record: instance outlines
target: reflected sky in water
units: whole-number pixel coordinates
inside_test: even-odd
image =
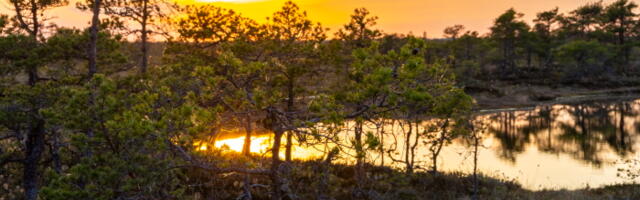
[[[640,100],[626,101],[595,102],[570,105],[553,105],[541,106],[531,109],[504,111],[478,114],[476,119],[486,124],[479,156],[479,169],[482,173],[499,178],[514,179],[528,189],[535,190],[557,188],[574,189],[586,187],[595,187],[628,181],[617,176],[618,168],[623,167],[622,159],[640,158],[638,139],[640,131]],[[406,125],[389,122],[383,126],[367,125],[364,130],[373,132],[377,129],[384,127],[386,134],[378,136],[382,138],[386,154],[382,154],[376,151],[370,151],[367,156],[368,162],[387,165],[403,169],[404,165],[391,160],[404,158],[403,136],[406,131]],[[438,169],[446,171],[456,171],[471,172],[473,168],[472,148],[463,140],[459,139],[446,146],[438,159]],[[297,159],[310,159],[323,157],[324,153],[336,145],[326,143],[294,147],[293,157]],[[271,141],[268,135],[253,137],[252,152],[267,155]],[[219,140],[212,146],[235,151],[242,150],[243,137]],[[422,169],[429,168],[431,161],[425,145],[419,142],[416,159]],[[338,143],[344,147],[348,147],[353,136],[347,123],[346,130],[339,133]],[[339,162],[352,163],[348,155],[354,152],[343,147],[343,159]]]
[[[552,188],[578,188],[588,186],[594,187],[627,181],[617,177],[617,169],[624,166],[619,163],[624,159],[630,159],[637,158],[640,107],[640,100],[632,101],[606,102],[597,102],[569,105],[558,105],[542,106],[529,110],[501,112],[479,116],[490,123],[487,133],[489,137],[485,142],[490,141],[491,145],[482,153],[482,161],[493,159],[494,163],[486,162],[480,164],[484,172],[491,170],[497,173],[502,172],[508,177],[516,179],[526,187],[531,189]]]

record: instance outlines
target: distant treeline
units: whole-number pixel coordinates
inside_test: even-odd
[[[556,86],[564,84],[575,84],[583,86],[624,86],[638,84],[637,78],[640,73],[640,19],[636,10],[638,5],[631,1],[622,0],[606,4],[599,2],[589,3],[567,13],[562,13],[556,8],[537,13],[531,24],[522,19],[524,15],[515,9],[509,9],[495,19],[488,34],[480,34],[476,31],[466,30],[464,25],[455,25],[445,28],[442,39],[432,39],[422,38],[427,42],[425,58],[429,64],[443,61],[452,66],[461,84],[474,84],[479,81],[500,80],[514,82]],[[193,25],[180,24],[178,29],[182,37],[188,37],[188,42],[205,42],[231,40],[235,37],[239,37],[243,31],[247,34],[259,34],[259,30],[251,33],[251,26],[258,29],[262,26],[248,19],[233,21],[236,25],[245,24],[245,28],[235,27],[231,28],[222,26],[226,23],[224,18],[216,18],[219,28],[239,32],[234,34],[214,33],[214,27],[207,28],[206,24]],[[370,45],[370,40],[378,42],[382,52],[398,48],[405,44],[409,35],[386,33],[382,30],[372,29],[358,37],[370,39],[362,42],[356,36],[349,36],[339,31],[325,38],[325,43],[339,43],[349,37],[355,41],[345,45],[361,48]],[[187,12],[198,12],[197,9],[218,9],[190,7]],[[258,39],[260,35],[250,35],[251,38]],[[206,35],[201,35],[202,31],[211,31]],[[330,34],[320,30],[319,34]],[[375,26],[375,19],[369,24]],[[350,54],[347,49],[343,54]]]
[[[462,25],[450,26],[444,30],[445,40],[432,41],[428,43],[428,52],[434,56],[428,58],[445,58],[456,70],[460,79],[497,80],[495,79],[551,85],[566,84],[600,85],[633,84],[625,80],[629,77],[639,76],[640,34],[640,23],[635,2],[620,0],[607,4],[597,2],[587,4],[567,13],[560,13],[557,8],[537,13],[532,25],[522,20],[523,14],[513,9],[508,10],[496,18],[488,34],[482,36],[474,31],[465,31]]]

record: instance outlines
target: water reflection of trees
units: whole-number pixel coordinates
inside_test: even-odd
[[[555,154],[565,154],[595,166],[601,166],[610,154],[620,157],[624,157],[636,151],[633,147],[636,134],[640,132],[640,121],[638,117],[640,111],[638,102],[616,102],[614,103],[589,103],[574,105],[550,106],[542,106],[535,109],[523,111],[510,111],[491,114],[483,116],[491,124],[488,131],[498,143],[496,151],[500,157],[511,162],[515,162],[518,155],[526,150],[527,146],[534,145],[540,151]]]
[[[516,117],[522,113],[516,112],[503,112],[495,114],[490,120],[494,120],[493,125],[489,127],[489,131],[500,143],[499,156],[510,161],[515,162],[517,154],[523,152],[525,145],[530,142],[529,137],[527,133],[521,131],[522,129],[516,125]]]

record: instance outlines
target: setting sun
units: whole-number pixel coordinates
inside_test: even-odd
[[[227,149],[232,150],[238,152],[242,152],[243,147],[244,143],[245,137],[236,137],[238,138],[223,139],[215,142],[215,147],[219,149]],[[264,137],[252,137],[251,146],[251,152],[254,153],[265,153],[269,147],[269,137],[262,136]]]

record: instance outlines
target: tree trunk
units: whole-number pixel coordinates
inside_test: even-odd
[[[619,118],[619,123],[618,127],[620,135],[619,138],[619,145],[624,148],[627,146],[626,139],[626,133],[624,128],[625,126],[625,119],[624,121],[625,113],[625,103],[620,103],[619,106],[619,113],[620,111]]]
[[[355,128],[354,132],[355,134],[355,138],[356,162],[356,171],[355,169],[356,180],[358,180],[359,185],[362,181],[364,177],[364,156],[365,154],[362,141],[363,127],[363,122],[356,120]]]
[[[432,170],[433,175],[436,175],[438,171],[437,166],[437,159],[443,147],[445,140],[446,140],[447,128],[449,125],[449,119],[447,118],[444,123],[442,127],[442,130],[440,136],[437,140],[438,143],[436,149],[431,153],[433,153],[432,158]]]
[[[29,29],[28,25],[23,20],[19,10],[20,9],[19,5],[15,4],[16,14],[17,16],[23,24],[22,25],[25,30],[30,33],[30,36],[33,41],[39,45],[38,38],[39,33],[40,29],[40,25],[38,16],[38,5],[36,0],[30,0],[30,9],[32,17],[33,25],[32,29]],[[28,66],[27,72],[28,74],[28,84],[33,87],[39,79],[38,74],[37,66]]]
[[[353,193],[355,199],[361,199],[366,197],[362,189],[365,180],[365,176],[364,161],[365,153],[362,141],[363,127],[363,122],[360,120],[356,120],[354,131],[355,136],[354,137],[355,143],[356,159],[356,163],[354,171],[354,174],[356,182],[356,186]]]
[[[246,133],[242,151],[243,155],[248,156],[250,156],[251,150],[251,140],[253,129],[252,124],[251,117],[248,113],[246,117],[246,122],[245,127]]]
[[[411,161],[412,169],[414,165],[415,167],[415,159],[417,146],[419,142],[420,135],[419,128],[419,121],[416,120],[415,125],[415,140],[412,146],[411,147]]]
[[[35,0],[30,0],[31,11],[33,27],[31,34],[32,33],[31,37],[33,37],[37,42],[37,38],[40,32],[40,23],[38,18],[39,14],[38,15],[39,6],[37,1]]]
[[[293,133],[294,132],[290,131],[285,134],[287,135],[286,140],[287,142],[285,148],[286,148],[285,157],[285,161],[287,162],[291,162],[292,158],[292,154],[293,138]]]
[[[23,175],[22,179],[23,183],[24,195],[26,200],[36,200],[38,197],[40,174],[38,170],[45,144],[45,122],[37,117],[40,109],[34,106],[30,110],[31,120],[28,121],[28,133],[25,141],[23,167]],[[42,9],[37,0],[30,0],[28,5],[31,16],[32,29],[25,21],[24,16],[22,16],[22,8],[18,1],[10,1],[13,3],[16,14],[16,18],[20,24],[21,29],[27,32],[34,43],[34,48],[42,44],[38,41],[38,37],[40,34],[40,28],[41,24],[38,17],[41,15],[37,12]],[[38,71],[38,65],[28,65],[26,70],[28,77],[28,85],[33,88],[39,80]]]
[[[38,183],[40,178],[40,174],[38,170],[38,166],[44,149],[45,142],[45,138],[44,121],[38,119],[34,119],[34,124],[29,128],[29,132],[27,136],[26,143],[26,156],[24,161],[23,178],[25,197],[26,200],[36,200],[38,195],[38,189],[39,191]]]
[[[413,126],[411,122],[409,120],[408,125],[409,123],[409,129],[406,133],[405,144],[405,155],[406,173],[408,174],[412,174],[413,170],[413,164],[411,160],[412,155],[410,154],[412,153],[410,149],[412,145],[411,144],[411,138],[413,130]]]
[[[44,121],[34,116],[39,112],[39,108],[32,108],[31,115],[34,115],[29,123],[29,131],[25,143],[25,158],[23,162],[23,183],[25,199],[28,200],[36,200],[38,196],[40,175],[38,169],[39,164],[45,144],[45,138]],[[33,27],[30,32],[30,36],[34,42],[38,43],[38,37],[40,29],[38,10],[39,6],[35,0],[31,0],[30,2],[33,25]],[[28,82],[29,86],[34,87],[39,79],[38,74],[38,66],[29,66],[28,71]],[[25,25],[27,29],[29,28]]]
[[[92,78],[95,73],[97,73],[97,44],[99,28],[99,18],[101,6],[101,0],[94,0],[94,2],[92,6],[92,10],[93,14],[91,23],[90,32],[90,37],[89,52],[88,50],[89,56],[89,69],[88,74],[89,78]]]
[[[287,88],[288,92],[287,111],[287,112],[292,113],[294,109],[294,103],[295,99],[294,86],[295,84],[293,79],[289,80]],[[291,158],[293,142],[292,139],[293,133],[294,132],[291,131],[287,132],[287,143],[285,147],[286,148],[285,153],[285,161],[287,162],[291,162]]]
[[[60,140],[60,134],[55,132],[51,132],[50,137],[52,137],[51,151],[51,155],[53,164],[53,168],[58,175],[62,173],[62,166],[60,154],[60,145],[61,147]]]
[[[384,149],[384,145],[385,137],[384,139],[385,131],[386,119],[382,119],[382,123],[379,134],[380,140],[381,141],[382,141],[379,148],[380,157],[381,157],[380,167],[383,167],[385,163]]]
[[[147,70],[148,66],[148,33],[147,29],[149,13],[148,8],[148,0],[143,0],[143,4],[142,19],[141,27],[142,31],[141,36],[141,44],[142,58],[140,72],[144,74]]]
[[[30,66],[28,70],[28,82],[29,86],[35,86],[38,79],[39,79],[37,69],[35,66]]]
[[[284,132],[279,130],[275,130],[274,133],[274,140],[272,148],[272,161],[271,172],[270,176],[272,183],[272,200],[281,200],[283,195],[282,192],[281,187],[282,183],[280,177],[279,170],[281,163],[281,161],[279,155],[280,147],[281,143],[281,139],[284,133]]]
[[[474,161],[473,168],[473,181],[474,183],[472,200],[476,200],[479,198],[477,197],[478,191],[478,178],[477,174],[478,154],[479,138],[476,131],[477,130],[471,130],[474,131],[474,154],[473,163]]]
[[[432,160],[432,175],[436,175],[438,170],[437,167],[437,158],[439,155],[440,148],[439,148],[433,153]]]
[[[620,32],[619,30],[618,35],[619,45],[621,46],[623,53],[624,61],[623,61],[625,66],[623,68],[623,72],[627,72],[627,67],[629,67],[625,65],[629,64],[629,50],[625,45],[625,20],[623,16],[621,19],[620,17]]]

